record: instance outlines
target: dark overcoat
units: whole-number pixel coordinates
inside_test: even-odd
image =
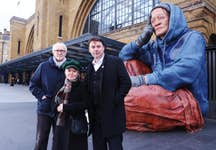
[[[131,82],[128,74],[122,61],[118,57],[105,54],[102,66],[104,70],[103,71],[102,85],[100,100],[100,111],[101,121],[100,121],[102,128],[102,133],[104,137],[108,137],[121,134],[125,131],[126,127],[126,119],[124,103],[124,98],[128,92],[131,86]],[[86,80],[87,80],[88,91],[90,91],[90,85],[92,81],[91,77],[90,79],[90,74],[94,72],[94,69],[92,63],[88,65],[87,72]],[[89,111],[90,123],[94,125],[95,121],[95,117],[94,109],[91,111]],[[91,94],[90,95],[89,101],[92,105],[94,100]]]
[[[47,61],[43,62],[38,66],[31,79],[29,84],[29,88],[31,92],[37,99],[37,113],[41,115],[47,115],[53,117],[55,115],[53,111],[54,102],[54,98],[59,89],[63,86],[65,78],[64,71],[56,66],[56,65],[53,59],[53,56],[51,56]],[[46,100],[42,100],[42,98],[45,94],[46,98],[47,96]]]
[[[53,142],[53,150],[67,150],[71,149],[76,150],[87,150],[88,148],[87,137],[87,133],[85,134],[73,134],[70,130],[71,123],[72,121],[70,117],[78,118],[85,121],[87,125],[87,122],[85,114],[85,110],[87,109],[86,102],[86,98],[84,89],[84,85],[82,82],[76,81],[78,82],[73,82],[72,85],[71,91],[68,96],[68,104],[64,104],[63,106],[63,110],[65,114],[64,120],[65,122],[64,126],[56,126],[55,131]],[[58,99],[64,100],[65,96],[64,92],[60,90],[57,95],[56,100],[58,96]]]

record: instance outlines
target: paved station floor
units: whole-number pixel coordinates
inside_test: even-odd
[[[28,86],[18,85],[10,86],[7,84],[0,84],[0,150],[33,150],[35,139],[36,117],[36,100],[31,94],[28,90]],[[164,132],[142,132],[126,131],[124,134],[124,140],[123,142],[124,150],[216,150],[216,120],[206,119],[205,120],[206,123],[204,128],[200,131],[192,134],[187,132],[183,130],[175,130]],[[89,150],[92,150],[92,146],[91,137],[89,137]],[[50,139],[48,149],[50,150],[51,137]]]

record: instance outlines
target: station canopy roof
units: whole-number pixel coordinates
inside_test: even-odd
[[[52,56],[52,46],[48,47],[39,51],[33,52],[29,54],[16,59],[11,60],[2,64],[0,64],[0,74],[16,73],[27,72],[35,70],[39,64],[40,63],[44,61],[48,60],[49,57]],[[84,66],[86,66],[92,59],[92,57],[88,51],[88,40],[92,38],[94,35],[90,33],[86,33],[88,34],[84,34],[77,38],[64,42],[66,45],[68,49],[67,58],[71,58],[79,60],[82,64]],[[118,53],[125,44],[102,36],[100,36],[105,43],[107,47],[106,48],[105,53],[113,55],[118,55]]]

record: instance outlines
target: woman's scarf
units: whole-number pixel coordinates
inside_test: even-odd
[[[65,79],[64,85],[63,86],[57,93],[55,97],[55,102],[58,104],[64,103],[62,102],[65,98],[66,100],[66,93],[70,93],[71,91],[72,85],[73,83],[73,87],[77,86],[78,85],[80,80],[78,76],[76,79],[72,80]]]
[[[68,104],[69,102],[69,93],[71,92],[72,82],[70,80],[66,79],[65,80],[64,86],[59,90],[59,91],[56,96],[57,97],[58,97],[57,103],[59,104],[63,103],[64,104]],[[64,112],[60,112],[58,115],[57,121],[56,124],[58,126],[64,126],[65,122],[65,114]],[[62,92],[62,96],[61,96],[60,92],[61,94]],[[59,93],[60,95],[58,95]]]
[[[72,85],[72,81],[71,81],[67,79],[66,78],[63,86],[58,92],[55,97],[55,102],[58,104],[64,103],[64,104],[68,103],[68,95],[71,91]]]

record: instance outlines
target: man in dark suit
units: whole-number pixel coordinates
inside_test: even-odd
[[[89,51],[93,57],[93,61],[89,65],[87,71],[87,76],[86,76],[88,91],[90,95],[90,100],[89,100],[91,108],[89,112],[89,117],[91,128],[93,140],[93,150],[107,150],[109,146],[109,150],[123,150],[122,144],[123,138],[122,134],[126,128],[126,120],[124,104],[124,98],[128,92],[131,86],[131,81],[122,61],[118,57],[105,54],[105,44],[101,38],[96,36],[89,40]]]

